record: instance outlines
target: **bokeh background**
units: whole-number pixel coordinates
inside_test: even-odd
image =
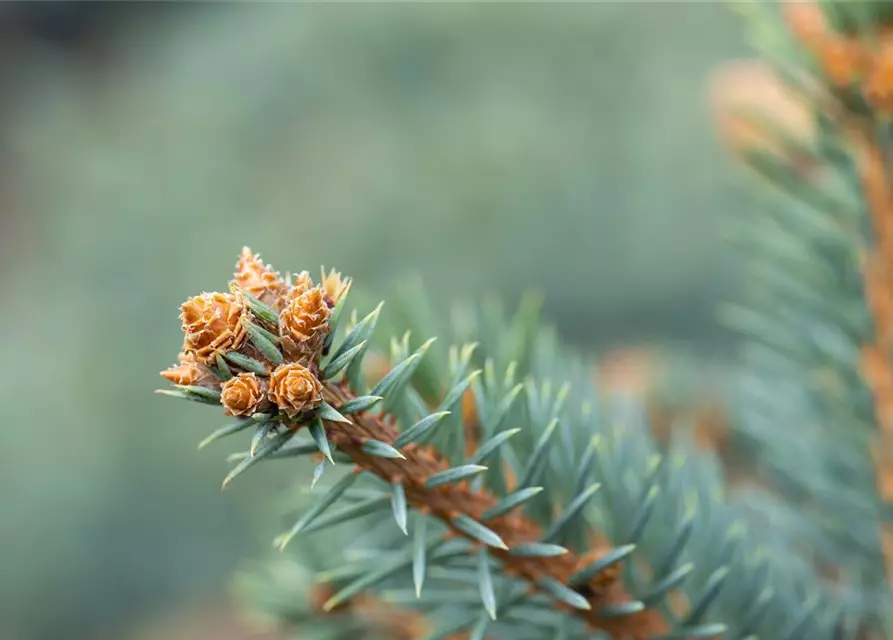
[[[511,302],[528,289],[545,293],[545,313],[569,342],[595,354],[624,345],[668,344],[713,357],[728,350],[730,338],[716,327],[711,308],[737,277],[719,237],[723,218],[741,206],[728,187],[731,170],[715,134],[705,87],[716,65],[747,52],[736,18],[720,3],[607,2],[587,4],[251,4],[3,3],[0,7],[0,341],[0,566],[0,636],[9,640],[103,638],[259,638],[234,619],[226,590],[233,568],[270,545],[268,497],[279,485],[261,472],[220,493],[226,447],[197,454],[194,445],[221,417],[150,393],[162,382],[156,373],[173,362],[180,341],[176,306],[191,293],[223,286],[244,243],[285,271],[335,264],[374,292],[406,274],[420,276],[438,301],[495,291]]]

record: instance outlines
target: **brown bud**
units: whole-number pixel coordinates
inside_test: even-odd
[[[193,356],[199,363],[210,364],[214,360],[216,353],[239,349],[246,340],[246,333],[240,321],[243,315],[247,313],[244,301],[240,295],[215,292],[207,293],[188,299],[181,307],[182,327],[185,335],[183,351]]]
[[[342,278],[342,274],[334,269],[331,269],[327,275],[323,268],[321,284],[328,302],[332,306],[336,305],[343,294],[346,292],[350,285],[350,278]]]
[[[298,363],[287,363],[277,367],[271,374],[268,391],[268,396],[283,412],[292,417],[302,412],[315,409],[322,403],[322,386],[310,370]]]
[[[161,376],[174,384],[180,385],[199,386],[212,386],[216,385],[217,381],[211,371],[196,361],[194,355],[181,352],[178,357],[179,364],[171,367],[161,372]]]
[[[254,254],[248,247],[244,247],[236,266],[233,282],[240,290],[257,298],[266,304],[271,305],[287,290],[287,285],[277,272],[269,265],[264,265],[259,254]]]
[[[298,298],[314,286],[311,277],[307,271],[303,271],[295,276],[295,281],[292,286],[291,292],[292,298]]]
[[[241,373],[223,383],[221,390],[221,402],[227,415],[238,416],[250,416],[257,412],[265,397],[264,382],[254,373]]]
[[[329,329],[328,322],[331,311],[326,303],[322,289],[315,286],[290,302],[280,315],[279,329],[283,347],[286,353],[291,359],[307,363],[314,361],[319,357],[324,341]]]
[[[280,312],[284,309],[294,300],[298,298],[314,286],[307,270],[296,274],[293,285],[286,282],[285,287],[272,305],[276,310]]]

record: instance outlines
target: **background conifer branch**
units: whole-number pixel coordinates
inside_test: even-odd
[[[876,635],[893,632],[890,599],[891,560],[890,447],[891,384],[891,289],[893,203],[890,184],[891,53],[890,2],[830,2],[740,4],[764,59],[760,72],[775,79],[776,93],[750,99],[750,110],[735,116],[763,133],[761,138],[752,137],[737,150],[761,185],[772,187],[772,198],[746,220],[735,222],[733,242],[743,250],[750,282],[741,297],[743,304],[725,308],[725,319],[748,337],[745,384],[734,429],[749,447],[760,476],[793,505],[778,504],[779,512],[810,541],[797,545],[814,561],[819,578],[838,586],[844,611],[843,633]],[[784,461],[797,451],[806,458],[794,465]],[[797,425],[789,434],[778,429],[780,423]],[[785,114],[784,124],[773,116]]]
[[[861,372],[873,394],[878,430],[872,447],[879,497],[885,503],[893,505],[893,389],[893,270],[893,191],[890,184],[891,167],[875,137],[860,127],[854,127],[853,137],[868,208],[874,228],[874,247],[869,249],[864,259],[863,272],[866,299],[874,320],[875,340],[863,347]],[[893,520],[885,521],[880,522],[880,540],[885,562],[887,579],[893,583]]]

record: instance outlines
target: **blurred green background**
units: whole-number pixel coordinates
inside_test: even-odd
[[[717,234],[732,203],[726,183],[730,172],[714,132],[706,97],[706,77],[720,62],[746,53],[739,26],[725,7],[707,3],[589,3],[583,4],[270,4],[92,5],[86,20],[76,10],[3,8],[0,128],[0,292],[3,296],[0,385],[0,500],[0,637],[12,639],[251,637],[223,623],[219,607],[231,571],[241,560],[266,549],[272,535],[265,500],[283,482],[261,472],[220,493],[226,446],[197,454],[194,444],[223,418],[150,393],[162,383],[157,372],[174,361],[180,339],[176,308],[188,295],[225,286],[240,248],[247,243],[283,271],[336,265],[372,291],[405,274],[419,274],[439,300],[490,290],[512,300],[529,288],[546,293],[546,314],[568,340],[594,352],[618,344],[676,341],[695,350],[723,349],[729,339],[715,327],[710,308],[735,278]],[[166,616],[181,611],[205,612],[208,623],[171,624]]]

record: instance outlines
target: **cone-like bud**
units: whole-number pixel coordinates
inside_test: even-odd
[[[265,399],[265,382],[254,373],[241,373],[223,383],[221,391],[221,402],[227,414],[234,416],[251,416],[259,410]]]
[[[294,300],[298,298],[309,290],[314,286],[308,271],[302,271],[294,276],[294,283],[286,282],[284,288],[280,294],[271,305],[276,311],[280,312],[284,309]]]
[[[325,300],[323,289],[314,286],[299,297],[292,300],[280,315],[279,328],[282,346],[290,359],[306,363],[316,361],[319,356],[329,328],[328,321],[331,311]]]
[[[271,374],[268,391],[268,398],[276,404],[281,411],[292,417],[306,411],[316,409],[322,402],[322,385],[309,369],[299,363],[287,363],[277,367]]]
[[[342,274],[333,268],[327,275],[324,269],[322,275],[321,286],[324,292],[330,307],[334,307],[347,289],[350,283],[350,279],[342,277]]]
[[[241,323],[242,316],[248,313],[243,299],[240,295],[215,292],[189,298],[181,307],[182,328],[185,334],[183,351],[201,364],[212,364],[215,360],[216,354],[239,349],[245,342],[246,332]]]
[[[161,376],[174,384],[184,386],[216,386],[217,380],[211,371],[206,367],[198,363],[193,354],[189,354],[181,352],[178,357],[179,364],[173,366],[161,372]]]
[[[253,296],[268,305],[273,305],[287,291],[288,287],[278,272],[274,271],[271,265],[264,265],[259,254],[254,254],[249,247],[244,247],[236,266],[233,282],[240,290]]]
[[[303,271],[295,276],[295,281],[292,286],[291,293],[291,298],[297,298],[299,297],[308,291],[314,286],[308,271]]]

